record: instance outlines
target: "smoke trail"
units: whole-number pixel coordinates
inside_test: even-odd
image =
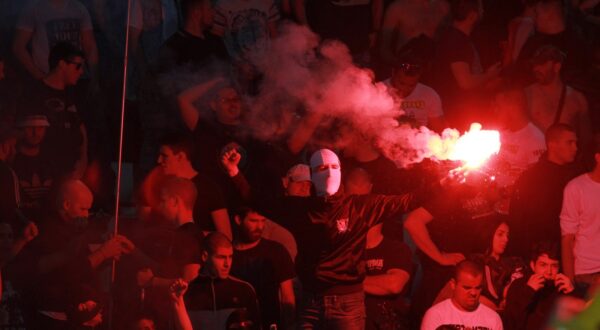
[[[401,167],[420,162],[426,157],[441,160],[448,158],[451,147],[459,137],[459,131],[447,129],[440,135],[424,127],[417,129],[398,124],[397,118],[403,113],[383,83],[374,83],[372,72],[355,66],[345,45],[336,41],[326,41],[320,44],[318,37],[306,27],[292,24],[287,24],[282,27],[280,37],[273,42],[268,56],[254,57],[254,64],[264,75],[263,87],[256,101],[261,105],[259,112],[262,119],[274,118],[279,111],[293,110],[293,106],[283,109],[268,102],[282,95],[295,102],[300,102],[306,107],[307,111],[318,112],[329,117],[338,118],[348,123],[356,133],[376,142],[383,154]],[[334,145],[344,147],[344,141],[334,141]],[[348,139],[342,133],[339,139]],[[252,122],[251,125],[266,126]]]

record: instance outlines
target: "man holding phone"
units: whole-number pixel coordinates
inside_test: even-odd
[[[560,251],[557,244],[545,242],[534,245],[530,261],[531,275],[523,277],[514,281],[508,290],[504,318],[505,329],[540,329],[546,324],[557,299],[564,295],[570,295],[574,293],[574,287],[571,281],[566,275],[559,273],[560,263]]]

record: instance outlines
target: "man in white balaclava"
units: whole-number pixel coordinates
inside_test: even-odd
[[[410,193],[394,196],[372,195],[350,195],[338,192],[341,182],[341,171],[339,158],[332,150],[322,149],[315,152],[310,159],[311,178],[316,194],[311,196],[288,195],[274,201],[263,200],[259,204],[267,218],[275,220],[290,231],[296,240],[298,249],[296,265],[303,292],[299,307],[297,324],[299,328],[315,328],[322,327],[334,330],[365,330],[365,310],[363,281],[365,277],[364,253],[367,231],[387,218],[401,218],[402,214],[412,209],[415,201],[414,195]],[[224,156],[224,166],[236,166],[227,161],[228,155]],[[258,199],[262,195],[258,194],[251,197]],[[327,303],[335,298],[336,304]]]
[[[328,149],[321,149],[312,154],[310,159],[311,175],[311,181],[312,181],[318,196],[330,196],[335,194],[339,189],[341,182],[341,171],[339,158],[334,152]]]

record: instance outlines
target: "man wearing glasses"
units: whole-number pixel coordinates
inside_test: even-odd
[[[397,99],[401,109],[404,113],[400,119],[403,122],[408,122],[412,125],[419,127],[424,126],[437,131],[443,130],[444,126],[442,105],[440,97],[434,89],[420,82],[423,67],[420,61],[404,56],[393,66],[391,78],[386,83],[390,88],[390,94]]]
[[[83,53],[69,43],[59,43],[51,49],[49,59],[50,72],[40,81],[33,82],[25,93],[23,102],[24,108],[24,113],[45,115],[50,125],[48,129],[46,139],[42,146],[42,150],[49,153],[55,161],[59,176],[69,177],[78,179],[82,177],[87,165],[87,138],[86,129],[81,119],[75,104],[75,96],[71,87],[76,85],[84,71],[85,62]]]

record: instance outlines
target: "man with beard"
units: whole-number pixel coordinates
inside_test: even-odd
[[[261,308],[261,322],[265,327],[275,324],[284,330],[294,323],[295,313],[295,298],[292,281],[295,276],[294,265],[290,256],[282,244],[262,237],[267,219],[262,215],[251,208],[242,207],[235,213],[235,222],[238,226],[238,234],[233,243],[235,261],[232,265],[231,274],[249,283],[255,288]]]
[[[544,132],[553,124],[562,123],[570,125],[575,128],[581,140],[586,141],[591,137],[591,130],[589,117],[587,100],[583,94],[564,83],[561,76],[561,72],[565,58],[565,55],[557,48],[550,45],[541,47],[537,50],[532,59],[533,66],[532,68],[536,82],[526,88],[528,103],[529,114],[533,123],[537,126]]]
[[[453,289],[453,297],[443,301],[435,305],[428,310],[423,319],[421,330],[450,329],[478,329],[503,330],[502,322],[498,314],[488,307],[480,303],[479,300],[483,283],[483,270],[481,266],[474,262],[465,260],[459,263],[456,267],[455,273],[451,281],[451,285]]]

